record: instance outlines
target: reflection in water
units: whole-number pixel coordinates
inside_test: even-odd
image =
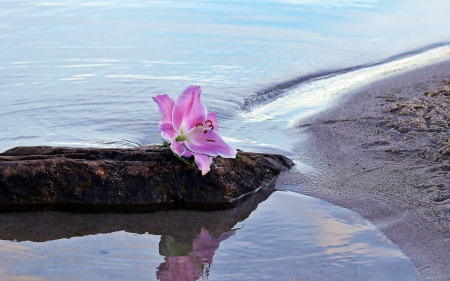
[[[192,250],[185,256],[183,252],[187,247],[179,247],[171,236],[165,236],[161,237],[160,250],[160,255],[169,255],[164,258],[165,261],[158,268],[156,275],[158,279],[162,281],[197,280],[201,277],[207,279],[209,275],[209,270],[212,263],[215,252],[218,249],[221,242],[227,239],[235,234],[235,230],[228,231],[223,233],[217,238],[211,235],[207,229],[202,228],[200,233],[197,236],[192,243]]]
[[[416,270],[407,257],[382,233],[369,222],[356,213],[321,200],[298,194],[263,189],[244,200],[233,209],[212,212],[174,211],[149,214],[84,214],[44,213],[0,214],[0,280],[178,280],[183,281],[200,279],[219,280],[420,280]]]
[[[195,280],[208,277],[213,258],[221,242],[236,234],[233,226],[248,218],[253,211],[274,192],[273,186],[269,186],[253,194],[243,197],[234,208],[223,210],[204,212],[188,210],[179,210],[132,214],[75,214],[58,212],[10,213],[0,214],[0,264],[0,280],[18,279],[23,280],[60,280],[70,276],[70,280],[148,280],[142,276],[148,275],[148,270],[157,269],[155,277],[159,280]],[[159,261],[161,256],[165,257],[163,262],[157,266],[152,263]]]
[[[121,231],[131,233],[160,235],[167,237],[173,237],[174,241],[191,243],[203,228],[208,230],[213,236],[217,237],[223,233],[231,230],[237,223],[247,219],[254,210],[274,192],[271,185],[255,193],[240,199],[235,207],[229,209],[206,212],[189,210],[181,210],[163,211],[152,213],[122,214],[111,213],[103,214],[76,214],[59,212],[9,213],[0,213],[0,239],[5,240],[43,242],[61,239]]]

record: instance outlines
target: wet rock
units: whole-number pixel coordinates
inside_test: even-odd
[[[17,147],[0,154],[0,211],[25,211],[47,209],[73,209],[109,211],[126,210],[135,210],[185,208],[203,209],[208,208],[223,208],[235,205],[234,200],[243,195],[254,191],[268,183],[278,174],[294,165],[292,161],[282,155],[238,152],[240,158],[234,159],[215,158],[208,174],[203,177],[198,169],[179,160],[166,148],[161,149],[151,146],[123,149],[72,148],[36,146],[38,147]]]
[[[178,242],[186,242],[190,243],[203,228],[207,229],[213,235],[217,237],[224,232],[232,230],[238,223],[247,219],[260,203],[266,200],[274,191],[274,186],[270,185],[256,192],[236,201],[237,205],[227,209],[204,212],[193,210],[175,210],[155,212],[135,213],[94,213],[40,212],[0,213],[0,240],[6,240],[43,242],[60,239],[66,239],[102,233],[111,233],[119,231],[125,231],[129,233],[171,236]]]

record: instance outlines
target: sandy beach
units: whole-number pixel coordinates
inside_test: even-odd
[[[279,183],[290,186],[296,191],[327,200],[355,211],[371,221],[381,230],[410,257],[424,280],[448,280],[450,274],[450,136],[448,128],[450,124],[450,61],[414,70],[372,83],[345,96],[330,109],[316,117],[305,120],[298,124],[298,133],[307,138],[299,143],[301,150],[299,157],[302,161],[316,168],[319,172],[311,172],[293,169],[279,179]]]

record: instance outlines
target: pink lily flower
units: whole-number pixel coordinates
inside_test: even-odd
[[[219,156],[226,158],[236,158],[237,151],[226,144],[219,134],[219,129],[216,119],[216,111],[208,114],[206,107],[200,100],[201,90],[200,86],[188,86],[178,98],[176,102],[166,94],[158,95],[152,98],[157,102],[162,118],[159,125],[159,131],[162,137],[171,143],[170,147],[173,152],[182,157],[188,158],[194,156],[195,163],[204,175],[210,171],[210,166],[212,162],[212,157]]]
[[[237,232],[233,230],[223,233],[217,238],[210,234],[208,230],[204,228],[201,228],[201,233],[197,235],[193,242],[193,251],[186,256],[175,256],[165,257],[164,260],[157,269],[156,275],[158,280],[165,281],[192,281],[197,280],[202,277],[207,277],[208,272],[205,269],[205,264],[211,265],[216,251],[219,247],[220,243],[232,236]]]

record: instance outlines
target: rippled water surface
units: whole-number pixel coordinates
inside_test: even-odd
[[[160,117],[151,96],[167,92],[175,97],[189,84],[200,84],[204,90],[203,98],[210,111],[217,111],[224,136],[237,147],[249,150],[271,150],[292,151],[288,139],[278,136],[278,143],[266,138],[268,131],[283,131],[283,127],[276,123],[260,125],[247,124],[240,114],[240,108],[245,99],[266,88],[300,76],[376,62],[401,53],[450,40],[447,28],[450,24],[447,13],[450,3],[444,0],[433,0],[431,4],[423,1],[331,0],[310,1],[296,0],[232,1],[96,1],[82,0],[60,1],[0,1],[0,96],[2,104],[0,111],[0,151],[21,145],[52,145],[129,147],[161,141],[156,128]],[[263,126],[263,130],[254,130],[258,126]]]

